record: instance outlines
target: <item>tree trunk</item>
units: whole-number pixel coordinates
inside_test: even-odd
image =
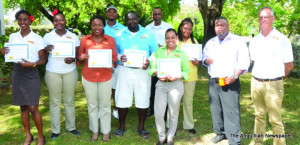
[[[215,20],[216,18],[221,16],[222,10],[225,0],[211,0],[211,6],[208,6],[208,0],[198,0],[198,7],[203,19],[204,25],[204,37],[202,46],[204,47],[207,41],[216,35],[214,27]]]
[[[44,8],[41,4],[38,8],[41,13],[42,11],[42,13],[46,18],[47,16],[47,19],[51,21],[53,24],[53,16],[49,14],[45,8]]]

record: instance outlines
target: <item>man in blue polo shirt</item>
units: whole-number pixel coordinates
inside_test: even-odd
[[[116,21],[117,15],[117,9],[113,4],[106,9],[106,15],[107,19],[106,24],[104,28],[104,30],[105,34],[115,38],[117,32],[126,27]],[[115,104],[115,97],[116,81],[115,74],[114,70],[112,75],[113,79],[112,92],[112,97],[114,101],[114,108],[113,113],[112,113],[114,117],[118,119],[119,118],[118,113],[118,111]]]
[[[135,105],[138,110],[139,119],[138,132],[144,139],[150,138],[150,134],[145,128],[144,130],[144,125],[147,112],[147,108],[149,107],[150,96],[151,78],[147,71],[149,64],[148,58],[142,68],[135,68],[123,66],[122,64],[127,61],[126,55],[124,55],[124,49],[134,50],[145,51],[147,59],[158,47],[158,44],[153,32],[139,25],[139,18],[136,12],[130,11],[126,13],[125,18],[127,27],[119,32],[115,38],[117,47],[118,57],[118,66],[115,71],[116,71],[117,84],[116,85],[116,94],[115,99],[118,110],[119,116],[119,129],[114,132],[114,136],[123,136],[125,131],[125,120],[128,110],[128,108],[132,106],[133,96],[134,94],[135,101]]]
[[[107,19],[106,24],[104,28],[104,30],[105,34],[115,38],[116,33],[126,27],[116,21],[117,15],[117,8],[113,5],[112,5],[110,6],[106,9],[106,15]]]

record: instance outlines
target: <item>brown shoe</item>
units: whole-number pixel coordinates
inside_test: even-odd
[[[109,134],[103,134],[103,138],[102,141],[104,142],[108,142],[110,138]]]
[[[97,133],[93,133],[92,138],[91,136],[90,141],[97,141],[98,139],[98,135],[100,134]]]

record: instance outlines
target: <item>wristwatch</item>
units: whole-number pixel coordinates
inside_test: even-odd
[[[237,75],[235,73],[233,77],[236,79],[238,79],[240,77]]]

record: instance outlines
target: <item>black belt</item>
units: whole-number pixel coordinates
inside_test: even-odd
[[[282,77],[278,77],[273,79],[263,79],[257,78],[253,76],[253,78],[260,82],[268,82],[273,81],[282,80],[283,78]]]

